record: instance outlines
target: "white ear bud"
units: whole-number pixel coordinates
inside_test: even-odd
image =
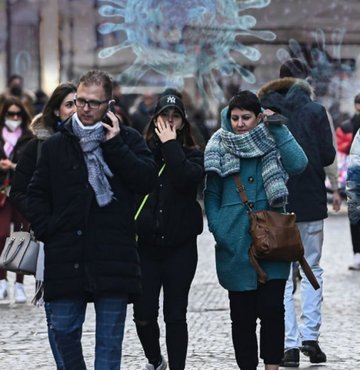
[[[59,117],[59,110],[54,110],[54,115],[57,117]]]

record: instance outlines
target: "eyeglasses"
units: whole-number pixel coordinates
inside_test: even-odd
[[[88,100],[81,98],[77,98],[77,96],[74,100],[76,107],[84,108],[86,104],[87,104],[90,109],[99,109],[102,103],[103,104],[108,102],[108,100],[101,101],[97,100]]]
[[[9,117],[14,117],[16,116],[20,117],[22,113],[20,112],[22,111],[13,112],[15,111],[9,111],[5,114]]]

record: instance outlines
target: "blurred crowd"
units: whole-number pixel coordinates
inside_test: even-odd
[[[308,79],[308,68],[297,58],[281,65],[279,78],[265,84],[256,94],[233,83],[224,87],[224,99],[211,111],[187,92],[169,88],[158,94],[148,88],[141,94],[123,94],[121,85],[103,71],[90,71],[81,77],[78,85],[68,82],[59,84],[49,96],[41,90],[28,91],[21,75],[11,75],[0,97],[0,253],[12,230],[30,230],[29,219],[39,241],[51,246],[45,250],[45,276],[36,276],[40,286],[34,299],[40,303],[44,298],[49,341],[58,369],[69,369],[76,351],[78,369],[85,369],[80,342],[84,310],[88,301],[95,301],[101,335],[106,332],[107,319],[121,338],[109,359],[99,348],[96,358],[119,364],[124,316],[127,302],[132,302],[134,290],[144,293],[134,301],[134,322],[148,362],[146,370],[165,370],[168,363],[160,352],[158,323],[159,293],[164,288],[164,313],[170,369],[184,369],[187,345],[186,310],[189,290],[197,265],[196,238],[202,233],[204,211],[216,242],[216,259],[219,282],[229,293],[233,341],[236,360],[241,369],[257,369],[256,318],[260,317],[263,325],[261,354],[267,370],[277,370],[279,366],[298,367],[300,350],[309,357],[312,363],[326,362],[326,356],[318,344],[322,296],[322,269],[319,265],[323,240],[323,222],[327,215],[327,200],[337,212],[346,197],[346,185],[351,147],[360,127],[360,94],[354,94],[354,113],[339,115],[318,103]],[[314,293],[298,264],[287,261],[267,261],[264,265],[270,280],[261,285],[249,260],[248,213],[252,207],[295,212],[307,259],[321,287]],[[0,300],[6,299],[12,290],[15,303],[25,303],[24,275],[17,273],[14,289],[9,289],[6,270],[0,269]],[[350,222],[354,260],[348,269],[360,271],[360,231],[358,222]],[[231,175],[240,172],[253,201],[243,202],[251,208],[245,213]],[[292,296],[300,277],[302,287],[303,325],[298,328]],[[75,248],[86,252],[83,272],[76,261],[66,270]],[[76,337],[67,334],[72,315],[76,316]],[[62,322],[65,304],[74,309]],[[112,334],[104,339],[103,346],[113,346]],[[134,204],[139,205],[139,218],[131,214]],[[80,294],[80,305],[78,299],[66,299],[73,288],[74,297]],[[99,245],[109,253],[105,257],[98,252]],[[68,343],[69,337],[77,347],[74,352]],[[67,248],[70,258],[56,249]],[[103,268],[93,267],[93,261],[103,263]],[[110,235],[106,241],[96,239],[100,235]],[[145,197],[142,203],[136,198],[143,193]],[[55,217],[56,227],[48,221]],[[108,310],[114,313],[114,318],[107,315]],[[76,170],[84,164],[84,171]],[[41,286],[47,280],[47,289]],[[85,289],[84,298],[79,292]]]

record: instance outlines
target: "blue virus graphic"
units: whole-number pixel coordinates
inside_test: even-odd
[[[288,45],[288,50],[283,48],[278,49],[277,54],[278,60],[282,63],[290,58],[295,57],[300,59],[307,64],[318,98],[329,93],[332,94],[341,87],[338,83],[339,78],[352,73],[353,67],[343,62],[341,56],[341,48],[346,30],[342,28],[338,28],[333,31],[331,35],[331,43],[332,49],[328,54],[326,46],[326,40],[325,33],[320,29],[316,30],[313,34],[314,41],[309,49],[304,50],[298,41],[294,39],[290,39]],[[329,92],[329,87],[333,90]]]
[[[184,85],[184,78],[195,78],[199,90],[204,97],[210,94],[216,97],[222,97],[222,92],[216,80],[216,75],[230,76],[236,73],[249,83],[256,83],[255,75],[239,64],[232,56],[234,52],[239,53],[251,61],[258,61],[262,55],[256,48],[242,44],[238,39],[245,35],[272,42],[277,36],[270,31],[252,30],[256,24],[256,19],[249,15],[239,15],[243,11],[253,8],[266,8],[272,0],[249,0],[240,2],[236,0],[184,0],[180,1],[164,0],[99,0],[107,3],[99,7],[100,16],[112,18],[120,18],[119,22],[107,22],[100,25],[98,31],[102,34],[108,34],[122,31],[126,33],[126,40],[116,45],[102,49],[99,53],[99,58],[107,58],[111,56],[125,48],[131,47],[136,56],[134,63],[119,75],[119,80],[128,85],[136,85],[147,71],[157,72],[165,78],[166,85],[182,89]]]

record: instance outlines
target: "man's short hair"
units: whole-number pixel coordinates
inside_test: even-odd
[[[109,74],[103,71],[99,70],[90,70],[81,76],[79,82],[78,87],[81,83],[86,86],[95,85],[102,86],[104,89],[107,100],[112,98],[112,79]]]
[[[286,61],[281,65],[280,70],[280,78],[289,77],[304,79],[310,75],[310,70],[305,62],[298,58],[293,58]]]

